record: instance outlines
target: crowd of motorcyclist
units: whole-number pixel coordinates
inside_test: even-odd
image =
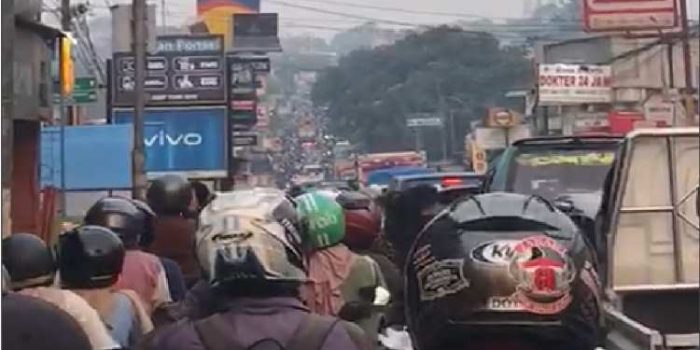
[[[565,316],[533,312],[551,338],[529,330],[491,346],[483,337],[502,338],[495,327],[478,328],[497,319],[479,317],[466,290],[488,293],[495,281],[486,281],[483,288],[469,274],[472,269],[467,263],[474,251],[458,238],[468,233],[533,231],[567,237],[577,234],[573,225],[561,224],[568,219],[547,203],[516,194],[483,195],[459,200],[448,206],[438,204],[435,192],[423,187],[375,198],[361,191],[322,190],[290,193],[266,187],[213,194],[205,185],[172,175],[153,180],[145,202],[123,197],[101,198],[87,211],[82,224],[60,234],[55,244],[48,244],[32,233],[14,233],[2,241],[3,289],[3,345],[10,349],[288,350],[443,349],[544,349],[559,349],[591,350],[598,340],[597,305],[590,302],[597,292],[585,293],[568,279],[580,264],[577,256],[562,258],[566,266],[552,281],[574,299]],[[445,254],[444,259],[422,266],[425,245],[433,247],[434,255]],[[530,255],[548,254],[545,246]],[[461,261],[456,271],[446,262]],[[517,326],[509,325],[508,332],[521,333]],[[485,219],[499,218],[484,225]],[[566,331],[556,328],[557,321]],[[545,297],[554,298],[553,290]]]

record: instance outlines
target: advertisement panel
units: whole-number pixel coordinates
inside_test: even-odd
[[[40,166],[41,188],[49,186],[61,188],[64,183],[67,191],[79,191],[121,189],[127,189],[131,187],[131,169],[132,129],[130,125],[94,125],[92,126],[66,126],[63,134],[64,138],[65,157],[61,160],[61,127],[43,127],[41,131]]]
[[[222,107],[213,108],[181,109],[147,109],[145,117],[145,128],[146,168],[149,176],[159,176],[163,174],[177,174],[190,178],[214,178],[225,177],[227,173],[227,154],[226,109]],[[114,110],[113,115],[113,123],[118,124],[128,124],[132,122],[133,110]]]
[[[673,28],[678,24],[676,14],[676,0],[584,0],[584,27],[587,32],[650,30],[657,30]]]
[[[232,15],[240,13],[252,13],[259,12],[260,6],[260,0],[197,0],[197,12],[199,19],[203,21],[207,28],[207,32],[214,34],[218,34],[223,35],[226,43],[232,42]]]
[[[561,64],[541,64],[539,67],[538,90],[539,88],[539,102],[543,105],[559,105],[589,103],[610,103],[612,98],[612,72],[610,66],[583,65]]]
[[[226,58],[229,78],[229,100],[230,122],[233,130],[247,130],[253,127],[257,122],[257,96],[256,71],[254,66],[249,62],[238,57],[230,56]]]
[[[226,102],[225,79],[225,70],[223,52],[223,37],[214,35],[205,35],[201,36],[163,36],[158,38],[156,54],[147,57],[147,73],[144,83],[149,98],[146,105],[153,106],[162,106],[204,104],[222,104]],[[112,84],[113,106],[132,107],[134,102],[135,74],[135,59],[130,53],[115,53],[112,61],[114,75]]]
[[[278,52],[282,50],[278,36],[278,13],[239,13],[233,15],[233,51],[244,52]]]

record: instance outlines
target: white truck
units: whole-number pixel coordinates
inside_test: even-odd
[[[610,248],[599,253],[603,268],[601,272],[609,301],[605,308],[605,326],[607,330],[605,350],[645,350],[700,349],[700,336],[698,332],[700,263],[699,255],[700,227],[698,220],[698,193],[700,136],[698,128],[669,128],[665,129],[644,129],[631,132],[625,139],[606,182],[602,207],[597,218],[597,232]]]

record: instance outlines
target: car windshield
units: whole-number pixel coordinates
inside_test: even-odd
[[[552,201],[563,194],[599,192],[602,188],[605,177],[612,165],[615,154],[613,150],[607,149],[539,149],[535,150],[531,149],[517,152],[511,169],[511,190],[517,193],[539,195]]]

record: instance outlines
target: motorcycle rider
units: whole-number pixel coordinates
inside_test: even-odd
[[[185,279],[186,286],[190,287],[199,280],[200,270],[193,249],[196,226],[195,220],[197,213],[190,208],[193,201],[193,191],[190,183],[181,177],[173,175],[167,175],[153,180],[147,192],[147,202],[156,214],[153,243],[149,246],[148,251],[158,256],[171,259],[178,263]]]
[[[73,292],[53,287],[57,268],[55,260],[50,248],[37,235],[26,233],[16,233],[2,240],[2,264],[8,271],[9,279],[9,288],[17,293],[41,299],[54,305],[66,312],[75,319],[89,339],[93,349],[114,349],[120,347],[112,338],[96,311],[83,299]]]
[[[53,304],[41,299],[18,293],[2,293],[2,345],[4,349],[38,350],[53,349],[60,349],[83,350],[95,349],[75,319],[65,311]]]
[[[186,294],[187,290],[182,272],[179,266],[174,260],[163,257],[158,257],[164,269],[167,281],[168,288],[172,301],[175,302],[182,300]],[[139,244],[142,249],[147,249],[152,244],[154,237],[154,225],[157,218],[156,213],[152,210],[148,204],[140,200],[133,199],[132,202],[141,212],[145,218],[145,225]]]
[[[172,301],[164,268],[160,261],[155,255],[140,250],[141,235],[147,230],[148,216],[130,199],[118,197],[107,197],[97,201],[87,212],[84,221],[85,225],[92,225],[105,227],[118,235],[122,242],[126,251],[121,275],[116,285],[117,289],[127,289],[135,291],[142,299],[143,303],[150,315],[158,307]]]
[[[306,238],[311,251],[309,259],[309,279],[302,289],[302,296],[308,306],[313,312],[323,315],[338,316],[345,320],[354,322],[362,327],[371,342],[377,342],[378,320],[375,310],[375,302],[384,306],[388,303],[389,295],[379,266],[371,258],[354,253],[342,242],[345,237],[345,217],[342,206],[332,197],[336,194],[317,191],[309,193],[296,198],[297,205],[302,219],[308,226]]]
[[[116,285],[124,264],[125,249],[119,237],[109,229],[99,226],[81,226],[60,236],[57,250],[60,276],[62,287],[71,290],[85,299],[98,313],[110,332],[114,340],[123,348],[133,348],[141,337],[153,329],[153,325],[140,297],[135,292],[128,290],[117,290]]]
[[[342,206],[344,211],[346,234],[343,242],[355,253],[367,256],[377,263],[384,279],[391,298],[387,308],[382,316],[382,322],[386,326],[401,326],[405,325],[403,314],[403,304],[399,301],[403,300],[403,279],[401,271],[395,263],[391,260],[391,256],[384,245],[386,244],[381,233],[382,214],[377,204],[365,193],[353,191],[342,192],[335,200]]]
[[[298,216],[293,203],[279,190],[258,188],[250,190],[221,193],[202,210],[196,241],[196,253],[203,270],[203,276],[210,285],[218,306],[217,313],[199,320],[189,319],[160,328],[144,345],[143,349],[164,350],[226,349],[267,350],[343,350],[368,349],[362,342],[364,334],[356,326],[331,318],[311,314],[299,299],[299,285],[306,280],[306,258],[302,243]]]
[[[564,214],[539,197],[508,193],[489,193],[462,199],[451,205],[432,220],[417,237],[409,252],[405,269],[407,314],[409,328],[416,350],[442,349],[446,350],[493,349],[526,350],[592,350],[597,346],[600,334],[600,285],[593,267],[595,258],[577,226]]]

